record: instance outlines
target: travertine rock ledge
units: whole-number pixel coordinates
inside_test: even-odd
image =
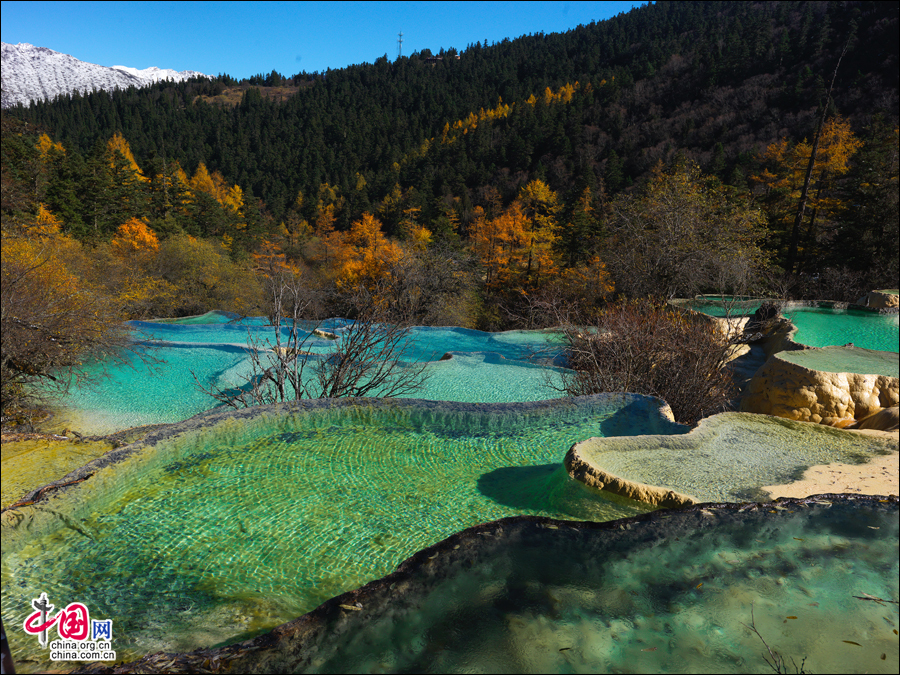
[[[741,411],[773,415],[789,419],[843,427],[849,426],[883,409],[897,406],[900,401],[900,379],[886,374],[835,372],[814,369],[790,362],[784,354],[775,354],[765,363],[752,379],[741,402]],[[822,350],[849,350],[857,348],[837,348],[829,347]]]
[[[873,431],[845,431],[807,422],[793,421],[773,416],[731,412],[718,414],[701,420],[697,427],[681,434],[597,437],[574,443],[563,461],[570,476],[590,487],[653,505],[671,508],[704,501],[737,501],[766,498],[762,486],[795,482],[808,467],[837,463],[860,464],[897,451],[897,432]]]
[[[691,496],[679,493],[673,490],[629,480],[608,472],[583,457],[578,449],[593,438],[588,441],[574,444],[565,457],[565,466],[570,476],[593,488],[610,492],[633,500],[668,508],[677,508],[698,503],[697,499]]]
[[[857,304],[876,309],[887,308],[895,308],[900,307],[900,295],[874,290],[869,293],[858,300]]]

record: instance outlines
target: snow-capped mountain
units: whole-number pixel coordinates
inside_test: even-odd
[[[26,43],[12,44],[2,43],[2,107],[7,108],[20,102],[27,106],[31,100],[52,99],[61,93],[86,92],[97,90],[110,90],[132,86],[143,87],[163,79],[179,81],[193,77],[210,77],[195,71],[177,71],[152,67],[143,70],[122,66],[106,67],[81,61],[71,56]]]
[[[169,80],[177,82],[196,77],[211,77],[199,72],[191,70],[183,71],[176,71],[172,69],[162,69],[155,67],[151,67],[141,70],[130,67],[117,65],[112,68],[129,74],[147,82],[148,84],[163,80]]]

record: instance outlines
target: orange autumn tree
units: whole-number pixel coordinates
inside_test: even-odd
[[[42,161],[46,161],[47,157],[51,150],[55,150],[60,152],[65,153],[65,148],[61,143],[55,142],[45,133],[40,135],[36,148],[39,150]]]
[[[558,237],[556,232],[559,207],[556,194],[542,180],[534,180],[525,185],[510,206],[494,218],[489,218],[481,207],[476,207],[470,231],[471,249],[480,260],[485,270],[485,281],[488,286],[502,286],[516,283],[532,287],[540,284],[541,280],[556,274],[558,266],[553,250]]]
[[[528,222],[526,277],[529,284],[538,285],[541,276],[553,276],[558,268],[553,252],[555,245],[559,238],[556,233],[557,223],[557,215],[560,209],[556,193],[542,180],[536,179],[525,185],[520,191],[518,198],[522,203]]]
[[[343,245],[337,249],[333,263],[335,283],[339,291],[347,291],[360,284],[368,286],[382,277],[401,258],[402,250],[396,243],[387,239],[382,230],[382,223],[370,213],[364,212],[361,219],[354,222],[350,230],[343,238]]]
[[[194,175],[189,182],[189,187],[194,193],[202,192],[214,197],[220,205],[229,209],[234,213],[238,213],[243,206],[243,192],[239,185],[229,186],[222,175],[217,171],[210,173],[205,164],[201,161]]]
[[[111,242],[111,246],[116,254],[122,257],[132,257],[146,253],[156,253],[159,248],[159,241],[157,235],[150,229],[145,221],[137,218],[131,218],[117,229],[116,233]]]
[[[79,271],[91,267],[92,257],[85,254],[79,242],[59,232],[59,220],[41,204],[36,216],[20,219],[2,229],[0,252],[0,302],[2,306],[0,325],[0,406],[5,420],[28,419],[28,407],[41,404],[53,390],[65,391],[72,378],[85,375],[83,364],[88,357],[109,354],[127,343],[127,336],[120,323],[121,317],[105,296],[89,286],[80,276]]]
[[[35,218],[32,226],[28,228],[29,234],[41,237],[47,237],[60,234],[61,224],[58,218],[52,213],[42,203],[38,205],[38,212]]]
[[[117,132],[110,139],[107,144],[107,148],[110,158],[110,167],[114,174],[119,170],[115,159],[116,155],[120,155],[125,161],[125,165],[126,169],[132,172],[139,181],[147,182],[148,178],[143,173],[137,163],[127,140],[123,137],[121,133]]]
[[[264,239],[256,252],[252,253],[253,265],[253,270],[266,279],[273,279],[285,274],[299,276],[301,272],[296,264],[288,260],[279,242]]]
[[[160,244],[157,236],[144,220],[131,218],[119,227],[109,245],[110,259],[104,265],[105,272],[101,280],[109,297],[115,300],[122,313],[131,318],[143,318],[171,305],[177,291],[173,285],[155,274]],[[102,256],[102,250],[98,250],[97,256]]]
[[[471,226],[471,248],[485,269],[485,282],[488,287],[493,287],[503,285],[519,272],[522,264],[525,245],[528,240],[528,221],[520,201],[516,200],[505,210],[494,218],[488,218],[480,206],[475,208],[473,222]]]
[[[806,173],[812,153],[812,146],[806,139],[794,145],[785,138],[768,146],[759,159],[764,165],[764,170],[750,179],[760,191],[768,212],[770,225],[782,235],[781,247],[798,250],[801,264],[815,255],[816,243],[823,231],[848,206],[836,196],[835,180],[849,171],[851,158],[863,144],[854,134],[848,122],[838,115],[826,121],[823,126],[812,172],[812,182],[807,197],[807,216],[799,229],[792,231]]]

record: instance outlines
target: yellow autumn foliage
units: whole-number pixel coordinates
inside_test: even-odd
[[[60,143],[56,143],[45,133],[40,135],[38,142],[36,146],[40,153],[41,159],[43,161],[47,159],[47,156],[51,149],[55,149],[61,152],[65,153],[65,147]]]
[[[382,231],[382,223],[372,214],[365,212],[360,220],[354,222],[335,253],[332,268],[336,286],[340,291],[349,290],[358,284],[362,284],[379,278],[387,272],[389,268],[399,260],[403,250],[394,242],[387,239]]]
[[[110,153],[118,153],[127,160],[130,169],[132,170],[139,180],[146,182],[149,180],[138,166],[128,142],[119,132],[116,132],[107,144],[107,148]],[[111,160],[110,167],[115,168],[114,161]]]
[[[59,234],[61,230],[61,224],[58,218],[53,214],[41,203],[38,208],[38,212],[33,227],[29,229],[31,234],[41,237],[46,237]]]
[[[159,246],[159,241],[157,236],[142,219],[132,218],[119,227],[111,242],[112,249],[118,255],[124,257],[131,257],[137,254],[158,252]]]
[[[194,194],[201,192],[209,195],[216,199],[219,204],[237,213],[244,206],[242,189],[237,185],[229,186],[222,175],[217,171],[210,173],[205,163],[201,162],[192,178],[185,182]]]

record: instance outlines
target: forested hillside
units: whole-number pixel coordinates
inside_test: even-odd
[[[755,3],[679,2],[648,5],[616,18],[560,34],[535,35],[433,55],[426,53],[316,74],[301,73],[288,80],[301,88],[296,96],[264,98],[251,88],[236,107],[209,105],[202,100],[224,90],[231,79],[125,91],[111,98],[98,94],[17,111],[15,116],[45,127],[54,139],[85,154],[117,131],[126,136],[140,165],[156,157],[168,157],[192,173],[200,162],[263,199],[272,215],[280,220],[300,192],[309,198],[323,182],[336,187],[349,199],[337,221],[345,227],[370,204],[380,202],[399,180],[402,188],[414,187],[428,201],[450,195],[460,198],[459,215],[467,223],[479,187],[498,183],[505,198],[514,194],[517,173],[547,177],[553,190],[567,192],[578,174],[588,170],[610,178],[608,189],[613,192],[680,150],[727,181],[742,183],[754,153],[785,136],[797,141],[814,133],[815,113],[841,50],[855,29],[856,39],[838,74],[833,103],[860,134],[879,112],[890,121],[897,115],[897,3]],[[510,116],[491,124],[450,152],[434,151],[396,172],[394,166],[440,135],[446,125],[497,106],[500,100],[514,107]],[[579,82],[577,97],[557,109],[542,105],[544,91]],[[253,80],[260,84],[281,84],[282,77],[276,73]],[[365,178],[366,188],[357,196],[358,173]],[[428,216],[436,215],[440,207],[426,202]],[[539,99],[536,107],[521,105],[532,95]]]

